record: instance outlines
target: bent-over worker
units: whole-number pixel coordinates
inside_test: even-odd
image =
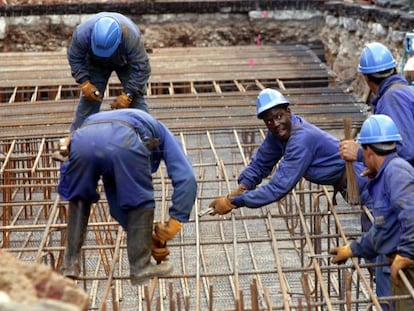
[[[292,113],[289,107],[289,101],[278,91],[271,89],[264,89],[259,94],[256,101],[257,117],[263,120],[269,131],[248,165],[238,177],[238,186],[229,194],[214,200],[209,204],[212,209],[211,215],[219,214],[224,215],[233,209],[245,206],[249,208],[258,208],[279,200],[286,196],[303,177],[313,183],[324,185],[331,185],[344,195],[346,191],[346,177],[345,162],[338,154],[339,140],[333,136],[308,122],[301,117]],[[367,178],[359,176],[365,167],[361,163],[353,162],[361,198],[363,204],[369,204],[366,188]],[[256,188],[261,183],[263,179],[270,175],[278,162],[280,162],[269,182]]]
[[[183,223],[188,221],[195,201],[197,186],[192,167],[179,142],[166,126],[144,111],[136,109],[121,109],[93,114],[87,118],[80,128],[73,133],[70,144],[69,159],[62,164],[58,191],[62,198],[69,201],[67,232],[67,244],[64,257],[62,272],[65,276],[76,278],[80,272],[80,251],[86,234],[91,205],[99,200],[97,189],[98,179],[102,179],[111,214],[127,232],[127,250],[130,267],[130,278],[133,285],[141,283],[151,276],[167,276],[172,270],[171,264],[167,262],[156,265],[151,262],[151,246],[155,260],[164,261],[169,252],[164,244],[173,238],[181,229]],[[172,204],[169,209],[169,219],[165,224],[157,223],[153,234],[153,226],[155,202],[152,173],[156,172],[163,159],[174,190],[171,197]]]
[[[114,71],[122,84],[122,92],[114,99],[110,105],[112,109],[135,108],[148,112],[148,107],[144,97],[147,87],[147,83],[151,73],[149,58],[143,43],[141,33],[137,25],[129,18],[121,14],[113,12],[101,12],[92,16],[77,26],[73,32],[72,39],[67,51],[67,57],[73,78],[80,85],[81,95],[70,130],[72,132],[81,126],[84,121],[89,115],[97,113],[100,109],[105,91],[111,75]],[[53,153],[54,160],[64,161],[67,154],[67,147],[70,137],[60,139],[61,152]]]

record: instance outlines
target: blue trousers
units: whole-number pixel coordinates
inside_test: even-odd
[[[64,200],[83,200],[91,202],[97,202],[99,198],[97,191],[97,185],[100,178],[102,179],[111,215],[126,229],[128,210],[138,208],[155,208],[154,193],[151,171],[151,152],[142,144],[141,140],[134,130],[123,124],[115,121],[111,122],[83,126],[74,132],[71,142],[69,159],[62,164],[60,180],[58,187],[58,192]]]
[[[89,101],[81,94],[80,98],[70,130],[72,132],[81,126],[84,120],[89,116],[100,111],[101,102]],[[88,67],[91,83],[97,87],[101,94],[104,94],[110,77],[114,69],[95,65],[92,62]],[[140,93],[134,94],[134,98],[131,104],[130,108],[140,109],[148,113],[148,107],[144,97],[146,90],[146,86]],[[118,67],[115,71],[123,87],[125,88],[129,80],[130,74],[130,67],[127,65],[123,67]],[[145,78],[148,80],[149,76]]]

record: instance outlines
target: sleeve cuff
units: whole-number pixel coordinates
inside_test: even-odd
[[[230,200],[231,204],[235,205],[238,208],[244,206],[244,199],[243,201],[242,196],[238,196]]]

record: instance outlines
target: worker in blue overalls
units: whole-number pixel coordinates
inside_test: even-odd
[[[73,77],[80,87],[81,94],[74,118],[70,128],[70,133],[79,128],[84,121],[89,115],[99,112],[108,82],[114,72],[121,82],[122,88],[110,105],[112,109],[133,108],[140,109],[148,112],[148,107],[145,98],[147,83],[151,73],[150,61],[143,43],[141,32],[136,24],[129,18],[119,13],[113,12],[101,12],[93,15],[78,25],[73,32],[72,38],[67,51],[67,57]],[[52,158],[58,161],[64,161],[67,155],[67,147],[70,139],[70,135],[59,140],[60,150],[53,154]]]
[[[410,283],[414,286],[414,168],[396,152],[397,148],[397,143],[402,141],[396,125],[390,117],[382,114],[370,116],[363,124],[357,143],[362,144],[363,156],[366,164],[372,178],[368,185],[368,190],[373,200],[372,214],[375,220],[368,232],[358,239],[348,244],[331,249],[330,253],[336,255],[332,260],[333,263],[344,263],[349,257],[359,257],[369,259],[384,257],[393,264],[388,265],[390,271],[387,282],[390,286],[390,294],[397,295],[409,295],[408,289],[403,285],[399,275],[399,270],[404,270]],[[405,300],[400,299],[389,303],[390,308],[400,311],[414,310],[414,303],[413,299]],[[383,309],[388,307],[383,303]]]
[[[166,126],[144,111],[136,109],[120,109],[93,114],[87,118],[80,128],[73,132],[70,143],[69,159],[62,164],[58,191],[62,198],[69,201],[67,232],[67,242],[61,274],[75,279],[80,273],[80,252],[86,233],[91,204],[97,202],[99,198],[97,191],[98,179],[102,179],[111,214],[127,232],[127,250],[130,267],[130,280],[133,285],[140,284],[149,278],[155,276],[166,276],[172,272],[171,263],[164,262],[169,253],[164,243],[174,238],[181,229],[183,223],[189,221],[197,190],[196,180],[190,163],[178,141]],[[155,202],[152,175],[158,168],[163,159],[174,190],[171,199],[172,203],[169,209],[169,220],[165,223],[157,223],[153,234],[153,226]],[[151,262],[151,254],[163,263],[156,265]]]
[[[397,127],[403,140],[396,142],[397,154],[414,166],[414,136],[412,132],[414,121],[414,89],[409,86],[405,78],[397,72],[397,62],[388,48],[379,42],[373,42],[366,45],[361,54],[359,63],[358,70],[363,76],[372,93],[375,95],[371,102],[374,114],[384,114],[389,116],[393,120]],[[375,268],[376,288],[377,297],[390,296],[389,265],[384,266]],[[350,161],[363,161],[362,150],[353,140],[343,140],[340,144],[340,154],[343,159]],[[372,223],[367,219],[363,223],[363,232],[368,231]],[[382,264],[387,263],[387,258],[381,256],[376,259],[377,263]],[[384,306],[384,310],[388,310],[388,306]]]
[[[314,184],[331,185],[346,197],[346,176],[345,162],[338,153],[339,140],[333,136],[308,122],[301,117],[292,113],[289,106],[290,102],[279,92],[273,89],[264,89],[259,93],[256,103],[257,117],[263,120],[268,129],[268,133],[248,165],[238,177],[238,185],[231,193],[213,200],[210,205],[212,215],[218,214],[222,215],[228,213],[233,209],[245,206],[249,208],[258,208],[279,200],[286,196],[303,177]],[[369,198],[366,188],[368,178],[360,176],[364,169],[363,163],[353,162],[362,202],[369,205]],[[262,180],[274,172],[269,182],[258,187]],[[277,163],[278,167],[274,170]]]

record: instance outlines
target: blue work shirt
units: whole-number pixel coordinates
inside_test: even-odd
[[[238,207],[246,206],[250,208],[257,208],[279,200],[288,194],[303,177],[313,183],[324,185],[336,185],[342,178],[345,173],[345,161],[339,156],[339,140],[333,136],[308,122],[299,116],[292,114],[291,118],[292,128],[290,138],[285,142],[281,141],[269,131],[247,167],[243,170],[238,179],[238,183],[246,185],[250,191],[246,191],[231,201]],[[353,162],[361,195],[361,200],[368,201],[366,186],[368,179],[359,176],[365,167],[359,162]],[[280,162],[269,182],[255,189],[254,188],[261,183],[263,179],[270,175],[276,164]]]
[[[172,204],[169,210],[169,215],[182,222],[188,221],[196,198],[197,186],[191,164],[184,152],[180,143],[164,124],[154,118],[146,112],[136,109],[122,109],[96,113],[87,118],[82,126],[73,133],[70,145],[69,159],[62,164],[60,181],[58,186],[59,194],[66,200],[82,199],[91,202],[96,202],[99,198],[95,188],[101,175],[110,208],[111,214],[122,226],[126,226],[128,210],[136,208],[155,208],[152,178],[151,174],[157,170],[161,161],[164,161],[168,175],[172,183],[173,191],[171,198]],[[159,145],[154,148],[149,148],[147,144],[154,138],[158,140]]]
[[[351,249],[354,256],[372,259],[378,255],[388,255],[398,252],[401,256],[409,258],[414,260],[414,168],[406,161],[398,156],[396,152],[388,155],[376,175],[368,184],[368,190],[372,197],[374,205],[372,211],[374,222],[369,231],[364,235],[358,239],[351,242]]]
[[[147,82],[151,72],[148,56],[141,38],[141,34],[137,25],[124,15],[112,12],[103,12],[96,14],[77,26],[73,33],[71,43],[67,51],[67,57],[71,68],[71,72],[73,77],[77,83],[81,84],[91,79],[91,74],[88,70],[88,62],[93,62],[98,69],[100,66],[114,70],[127,66],[131,67],[129,79],[124,88],[125,93],[135,94],[136,92],[141,93],[145,90]],[[108,16],[113,18],[119,22],[122,27],[122,38],[118,48],[109,58],[101,58],[94,55],[91,48],[91,38],[94,25],[98,19],[104,16]]]
[[[409,86],[407,81],[400,74],[395,74],[384,80],[379,86],[378,94],[371,102],[374,114],[385,114],[392,118],[396,125],[402,138],[402,141],[397,142],[397,154],[414,166],[414,135],[412,135],[414,123],[414,89]],[[359,150],[358,156],[358,160],[363,162],[362,150]]]

